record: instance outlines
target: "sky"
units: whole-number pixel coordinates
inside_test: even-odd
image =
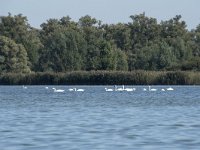
[[[22,14],[25,16],[27,16],[29,24],[34,27],[39,28],[41,24],[47,21],[48,19],[53,18],[59,19],[65,16],[69,15],[74,21],[78,21],[79,18],[86,15],[89,15],[96,18],[96,19],[108,24],[121,22],[126,23],[131,22],[130,15],[134,15],[139,14],[145,12],[146,16],[150,17],[157,18],[158,21],[171,19],[176,15],[181,15],[183,20],[187,23],[188,29],[195,29],[200,23],[200,10],[199,8],[200,4],[200,0],[0,0],[0,16],[7,16],[9,11],[13,15]]]

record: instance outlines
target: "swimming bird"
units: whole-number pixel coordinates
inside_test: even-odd
[[[116,91],[124,91],[124,89],[122,88],[117,88]]]
[[[149,87],[149,91],[157,91],[157,89],[153,88],[152,89],[150,85]]]
[[[166,89],[169,91],[173,91],[174,89],[170,87]]]
[[[75,89],[72,88],[68,89],[68,91],[75,91],[73,90]]]
[[[23,85],[23,89],[27,89],[27,87]]]
[[[53,92],[58,92],[56,93],[60,92],[59,93],[66,91],[61,89],[51,88],[55,91]]]
[[[113,91],[115,90],[111,89],[105,88],[105,90],[109,92]]]
[[[147,89],[145,88],[143,88],[143,91],[147,91]]]
[[[124,90],[128,92],[133,91],[137,90],[135,89],[137,88],[125,88]]]
[[[45,89],[48,89],[48,87],[45,87]]]
[[[122,87],[123,88],[116,88],[116,91],[124,91],[125,89],[123,84]]]
[[[74,91],[80,92],[84,92],[86,90],[82,89],[78,89],[74,88]]]
[[[161,91],[165,91],[165,89],[161,89]]]
[[[86,90],[82,89],[77,89],[76,91],[80,92],[84,92]]]

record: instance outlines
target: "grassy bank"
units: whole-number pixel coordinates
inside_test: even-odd
[[[162,71],[139,71],[127,72],[93,71],[88,72],[84,71],[78,71],[78,72],[56,73],[51,73],[47,72],[43,73],[17,74],[10,73],[8,74],[1,74],[0,77],[0,85],[116,85],[122,85],[120,84],[129,85],[200,85],[200,72],[194,72],[172,71],[168,72]]]

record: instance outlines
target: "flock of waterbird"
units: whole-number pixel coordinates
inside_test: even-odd
[[[122,85],[123,86],[118,88],[115,84],[114,88],[105,88],[106,93],[107,92],[112,92],[117,91],[121,92],[119,91],[125,91],[129,92],[136,91],[136,88],[126,88],[124,87],[126,86]],[[153,88],[150,86],[147,87],[149,88],[143,88],[143,91],[160,91],[158,90],[163,91],[172,91],[175,90],[171,87],[158,89],[157,88]],[[84,92],[85,90],[86,89],[71,88],[69,88],[68,91],[71,92]],[[66,91],[64,89],[60,89],[52,88],[53,92],[58,93],[62,93]],[[23,89],[27,89],[27,87],[23,85]],[[45,89],[49,89],[50,88],[46,86]]]
[[[86,90],[84,89],[71,88],[67,90],[70,92],[84,92]],[[54,92],[59,93],[65,92],[65,90],[64,89],[60,89],[52,88]],[[44,87],[47,89],[48,89],[48,87]]]
[[[111,89],[107,88],[105,88],[105,91],[109,92],[116,91],[128,91],[126,92],[136,91],[136,88],[125,88],[123,84],[121,89],[121,87],[119,88],[118,89],[116,85],[113,90],[111,87]],[[157,91],[160,89],[152,88],[150,87],[152,86],[148,86],[148,88],[143,88],[143,91]],[[163,88],[162,87],[161,91],[171,91],[175,90],[171,87],[165,89]]]
[[[84,89],[71,88],[69,89],[68,90],[68,91],[73,92],[73,91],[76,92],[83,92],[86,90]],[[57,89],[53,87],[53,89],[52,87],[53,92],[58,93],[62,93],[66,91],[63,89]],[[23,85],[23,89],[28,89],[26,88],[28,87]],[[46,86],[45,89],[48,89],[46,90],[50,89],[50,88]]]

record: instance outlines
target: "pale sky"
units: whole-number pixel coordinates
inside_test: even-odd
[[[139,14],[145,12],[147,17],[153,17],[158,19],[158,21],[165,20],[172,18],[176,15],[182,15],[182,19],[187,23],[189,29],[194,29],[200,22],[200,0],[0,0],[0,16],[8,15],[9,11],[12,15],[16,15],[20,13],[28,17],[28,22],[34,27],[39,28],[42,23],[51,18],[55,18],[60,19],[61,17],[69,15],[74,21],[78,21],[79,18],[86,15],[89,15],[96,18],[104,23],[119,23],[117,22],[127,23],[132,20],[128,16]]]

